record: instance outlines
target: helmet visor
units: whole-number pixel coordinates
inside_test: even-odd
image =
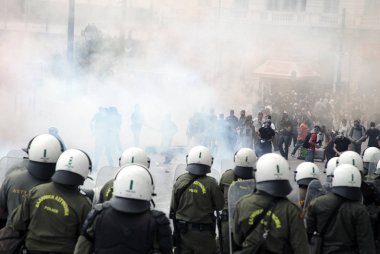
[[[149,201],[141,200],[137,200],[133,199],[116,197],[112,197],[110,201],[110,205],[116,210],[121,212],[132,213],[141,213],[146,211],[150,209],[150,203]]]

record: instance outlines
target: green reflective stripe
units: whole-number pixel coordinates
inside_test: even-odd
[[[44,149],[44,153],[43,157],[46,157],[47,153],[47,151],[48,150]]]
[[[277,167],[277,173],[280,173],[280,169],[278,164]]]
[[[200,151],[199,156],[200,159],[202,154],[202,153]]]

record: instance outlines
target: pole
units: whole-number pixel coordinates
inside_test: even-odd
[[[75,0],[69,0],[69,8],[68,25],[67,44],[67,58],[70,65],[72,66],[73,62],[74,54],[74,32],[75,12]]]
[[[343,53],[344,39],[345,22],[346,10],[342,8],[341,27],[340,31],[339,50],[338,54],[337,67],[336,78],[334,83],[333,92],[335,93],[337,90],[341,85],[341,74]]]
[[[67,51],[68,69],[68,73],[67,82],[69,94],[72,95],[73,93],[72,81],[73,77],[74,69],[73,71],[74,65],[74,32],[75,12],[75,0],[69,0],[68,24],[67,43]]]
[[[122,19],[120,29],[120,48],[121,52],[124,52],[125,46],[126,28],[125,30],[126,8],[126,0],[123,0],[122,3]]]

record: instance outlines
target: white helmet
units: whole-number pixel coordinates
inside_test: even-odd
[[[366,149],[363,154],[363,161],[364,175],[376,173],[376,168],[375,168],[377,164],[380,159],[380,149],[379,149],[375,147],[370,147]]]
[[[363,172],[363,161],[360,155],[357,153],[353,151],[344,151],[340,156],[338,160],[338,164],[337,165],[349,164],[354,166],[358,168],[359,170],[359,171]]]
[[[52,180],[57,183],[68,185],[82,185],[85,180],[90,172],[91,172],[92,166],[91,160],[89,156],[83,151],[76,149],[69,149],[62,153],[57,162],[56,166],[56,170],[53,176],[52,175]]]
[[[248,148],[242,148],[235,154],[234,159],[235,166],[234,169],[234,173],[239,177],[245,179],[249,179],[253,178],[253,172],[257,159],[255,153],[252,149]]]
[[[377,163],[380,159],[380,149],[379,149],[375,147],[368,147],[364,152],[363,158],[363,162]]]
[[[283,197],[287,196],[292,190],[292,188],[289,182],[290,172],[290,168],[288,163],[281,155],[273,153],[269,153],[260,157],[258,161],[256,166],[257,170],[255,175],[256,181],[256,187],[257,189],[268,193],[274,196]]]
[[[295,179],[298,185],[304,185],[308,186],[311,181],[315,179],[319,179],[320,171],[320,170],[317,165],[311,162],[303,162],[297,166],[295,173]]]
[[[330,159],[327,164],[326,173],[325,171],[327,177],[328,176],[332,176],[335,169],[337,166],[339,157],[338,159],[338,157],[334,157]]]
[[[357,200],[355,201],[361,200],[362,196],[361,189],[360,190],[361,184],[361,175],[359,171],[355,166],[347,164],[343,164],[338,166],[335,170],[334,175],[332,182],[332,191],[338,195],[351,200]]]
[[[211,172],[211,167],[213,163],[213,158],[210,151],[207,147],[201,146],[194,146],[186,157],[186,159],[187,166],[186,170],[195,175],[206,175],[206,174]]]
[[[119,160],[119,166],[121,166],[137,164],[141,165],[147,168],[151,167],[150,166],[150,159],[142,149],[137,147],[133,147],[126,149],[122,154]]]
[[[142,166],[138,165],[129,165],[121,168],[114,181],[113,186],[113,197],[110,202],[112,207],[117,210],[125,212],[134,213],[138,213],[146,211],[150,208],[150,201],[152,200],[152,196],[154,196],[154,182],[152,177],[148,169]]]
[[[27,167],[28,171],[34,176],[40,179],[46,180],[50,179],[53,174],[55,170],[55,165],[59,157],[64,150],[62,143],[55,137],[49,134],[43,134],[35,137],[30,141],[26,150],[29,159]]]

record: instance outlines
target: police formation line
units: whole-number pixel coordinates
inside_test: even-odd
[[[293,191],[290,180],[292,172],[287,161],[282,156],[272,153],[266,154],[257,159],[253,149],[241,148],[234,156],[235,167],[223,173],[219,183],[213,177],[206,175],[211,172],[213,158],[208,148],[201,146],[192,147],[186,158],[186,173],[179,176],[174,183],[170,207],[170,219],[162,212],[154,209],[155,184],[150,171],[150,159],[141,148],[128,148],[120,158],[120,168],[114,177],[102,186],[100,193],[93,208],[90,199],[79,189],[92,169],[90,157],[83,151],[76,149],[65,150],[58,139],[45,133],[32,139],[27,146],[28,159],[26,165],[12,170],[3,183],[0,192],[0,216],[6,219],[6,224],[0,231],[0,253],[14,253],[49,254],[70,253],[82,254],[91,253],[182,253],[186,254],[241,253],[294,253],[298,254],[313,253],[375,253],[379,235],[379,181],[375,164],[379,159],[380,150],[370,149],[363,158],[354,152],[347,152],[329,161],[326,171],[327,179],[323,186],[319,180],[320,169],[314,163],[304,162],[297,166],[295,179],[299,187],[299,202],[291,202],[287,197]]]

